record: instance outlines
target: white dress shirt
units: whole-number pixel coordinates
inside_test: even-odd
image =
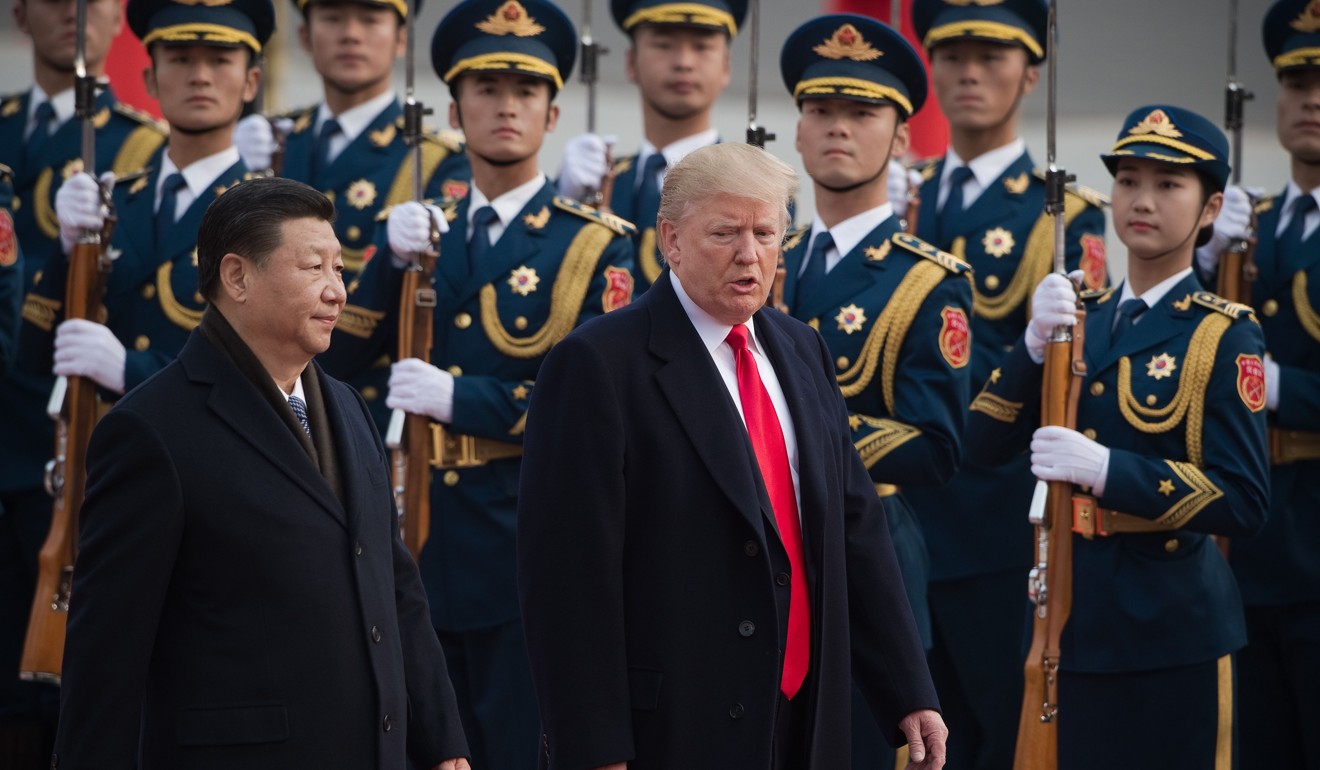
[[[894,215],[892,204],[886,203],[838,223],[832,228],[826,227],[818,212],[814,216],[811,232],[811,241],[808,245],[807,254],[812,254],[811,249],[819,233],[828,231],[834,240],[834,246],[826,252],[825,269],[827,273],[831,270],[868,235],[883,222]],[[799,271],[799,276],[806,266],[808,261],[804,260]]]
[[[1026,151],[1025,140],[1018,138],[1003,147],[987,152],[968,162],[960,158],[951,147],[947,152],[942,171],[936,209],[941,212],[950,191],[950,177],[953,171],[962,166],[968,166],[974,175],[963,184],[963,207],[967,208]]]
[[[512,222],[547,182],[545,175],[538,172],[533,179],[499,196],[492,201],[473,183],[469,193],[471,201],[467,213],[467,229],[469,243],[472,235],[472,225],[476,211],[489,204],[495,210],[498,219],[486,228],[491,246],[497,243],[510,222]]]
[[[340,131],[330,138],[327,155],[327,162],[331,162],[377,118],[395,99],[395,93],[392,89],[387,91],[336,116],[332,114],[327,105],[323,102],[318,108],[313,140],[317,139],[324,122],[332,117],[339,123]]]
[[[662,186],[668,170],[689,154],[699,149],[716,144],[718,140],[718,131],[712,128],[677,141],[660,150],[649,142],[644,140],[641,144],[635,166],[639,172],[635,183],[639,189],[642,181],[640,172],[651,155],[660,152],[666,158],[666,169],[661,172],[656,183],[659,190]]]
[[[223,173],[240,160],[240,155],[236,147],[232,145],[224,150],[196,161],[180,171],[170,157],[167,149],[162,155],[161,169],[156,185],[154,210],[159,211],[164,192],[164,182],[173,173],[180,172],[185,180],[185,186],[179,189],[176,195],[175,212],[176,223],[188,209]]]
[[[1275,235],[1281,236],[1292,220],[1294,202],[1304,194],[1311,195],[1320,205],[1320,188],[1316,188],[1304,193],[1295,181],[1289,180],[1280,212],[1280,216]],[[1307,214],[1304,224],[1303,239],[1309,238],[1320,224],[1320,209],[1314,209]]]

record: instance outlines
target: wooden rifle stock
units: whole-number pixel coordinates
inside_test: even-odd
[[[904,231],[911,236],[916,234],[921,206],[920,189],[919,185],[910,185],[909,190],[908,203],[903,219]]]
[[[1256,215],[1253,211],[1247,237],[1235,239],[1221,255],[1218,272],[1216,294],[1233,302],[1248,305],[1252,304],[1251,285],[1256,279],[1258,271],[1254,261],[1257,242],[1256,231]]]
[[[416,560],[429,537],[432,440],[431,420],[426,416],[396,412],[395,418],[403,414],[402,436],[395,447],[392,442],[396,504],[401,518],[400,524],[404,542]],[[416,358],[429,362],[433,339],[433,312],[437,301],[432,279],[439,252],[434,247],[418,256],[417,264],[404,271],[399,316],[399,359]],[[437,228],[432,232],[433,243],[438,242],[439,233]],[[393,422],[390,433],[394,433]]]
[[[1024,667],[1025,681],[1013,770],[1058,770],[1058,694],[1061,634],[1070,614],[1072,598],[1072,513],[1073,485],[1063,482],[1049,482],[1044,513],[1036,527],[1037,565],[1031,572],[1029,593],[1033,607],[1033,625],[1031,645]],[[1072,335],[1051,340],[1047,346],[1042,387],[1042,426],[1075,427],[1078,397],[1085,368],[1083,354],[1085,313],[1079,307],[1078,322]]]

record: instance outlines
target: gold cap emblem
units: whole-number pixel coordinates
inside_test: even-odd
[[[1320,0],[1312,0],[1307,6],[1290,25],[1293,29],[1303,33],[1314,33],[1320,30]]]
[[[1156,109],[1129,130],[1129,134],[1135,135],[1148,134],[1154,134],[1168,138],[1179,138],[1183,135],[1173,124],[1169,116],[1161,109]]]
[[[862,36],[855,26],[850,23],[846,23],[836,30],[831,37],[813,48],[814,52],[824,58],[835,60],[848,59],[855,61],[871,61],[883,56],[883,52],[870,45]]]
[[[534,37],[545,31],[544,27],[538,24],[529,15],[525,8],[516,0],[507,0],[493,13],[475,26],[478,30],[487,34],[499,36],[511,34],[520,37]]]

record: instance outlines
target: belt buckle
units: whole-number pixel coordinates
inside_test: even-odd
[[[432,423],[432,456],[436,458],[435,467],[443,469],[461,469],[478,467],[486,463],[478,456],[475,437],[470,435],[447,433],[440,424]]]
[[[1072,499],[1073,505],[1073,520],[1072,531],[1088,540],[1093,539],[1096,535],[1105,536],[1111,533],[1106,531],[1101,518],[1103,514],[1094,497],[1087,495],[1074,494]]]

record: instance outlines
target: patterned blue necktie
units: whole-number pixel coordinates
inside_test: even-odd
[[[185,180],[181,173],[176,172],[167,176],[163,184],[161,202],[156,217],[156,242],[158,247],[165,243],[169,233],[176,223],[177,219],[176,211],[177,205],[177,197],[179,190],[185,186]]]
[[[939,219],[940,247],[948,250],[957,231],[958,220],[964,209],[963,185],[974,176],[970,168],[964,165],[955,169],[950,173],[949,184],[949,193],[941,210]]]
[[[313,174],[321,173],[332,163],[329,155],[331,140],[342,131],[340,125],[335,118],[329,118],[322,123],[316,141]]]
[[[1116,345],[1122,336],[1133,327],[1137,320],[1149,308],[1144,300],[1137,298],[1130,298],[1119,305],[1115,323],[1111,336],[1110,346]]]
[[[55,111],[50,101],[46,101],[37,106],[35,113],[35,124],[27,142],[28,157],[33,158],[37,157],[46,144],[51,134],[51,123],[55,116]]]
[[[664,155],[657,152],[649,156],[641,172],[636,211],[637,219],[636,223],[639,231],[656,227],[656,223],[661,196],[659,175],[663,172],[667,165]]]
[[[826,255],[829,249],[834,246],[834,241],[830,232],[826,231],[816,235],[798,283],[796,304],[801,307],[808,296],[822,283],[826,273]]]
[[[489,226],[498,221],[498,215],[493,207],[486,205],[481,207],[474,213],[472,231],[468,246],[468,263],[469,275],[473,274],[482,263],[491,247],[491,243],[488,230]]]
[[[291,395],[288,400],[291,408],[300,423],[305,434],[311,439],[310,424],[308,419],[307,406],[303,399],[295,395]]]

